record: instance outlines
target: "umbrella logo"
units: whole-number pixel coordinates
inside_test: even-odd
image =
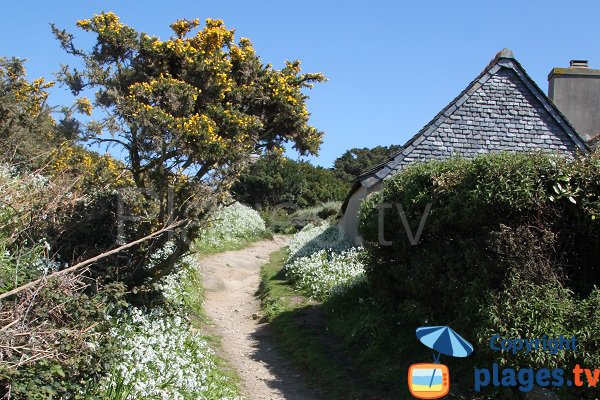
[[[468,357],[473,351],[473,346],[448,326],[435,326],[431,327],[421,327],[416,330],[416,336],[426,346],[434,350],[433,363],[421,363],[411,365],[408,372],[408,384],[410,392],[415,398],[422,399],[435,399],[443,397],[449,393],[450,385],[450,376],[448,367],[440,363],[440,359],[442,354],[455,357]]]

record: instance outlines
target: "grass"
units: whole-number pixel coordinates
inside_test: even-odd
[[[287,249],[282,249],[272,254],[269,263],[262,267],[259,293],[265,318],[270,322],[278,345],[319,387],[328,399],[387,399],[410,398],[407,386],[406,377],[409,364],[431,361],[431,354],[425,346],[421,346],[415,336],[413,326],[420,317],[412,314],[409,307],[393,311],[382,308],[375,300],[371,287],[366,283],[355,285],[343,293],[331,296],[322,303],[310,300],[298,294],[286,279],[282,270],[287,256]],[[445,359],[451,368],[458,369],[459,364]]]
[[[287,254],[285,249],[272,254],[269,263],[262,267],[259,293],[265,318],[271,323],[278,346],[317,383],[328,399],[388,399],[411,398],[407,386],[406,375],[410,364],[431,361],[431,351],[419,343],[414,332],[421,320],[420,315],[414,315],[410,303],[400,305],[395,311],[384,308],[375,300],[372,289],[368,283],[354,285],[342,294],[331,296],[321,303],[309,300],[298,294],[284,277],[282,270]],[[453,381],[453,394],[448,398],[459,399],[475,398],[464,394],[471,386],[465,385],[472,374],[472,368],[461,359],[446,357],[444,361],[459,379]]]
[[[261,282],[258,294],[262,302],[263,313],[273,329],[278,347],[303,369],[311,380],[317,383],[320,390],[329,399],[366,399],[373,398],[384,399],[376,388],[371,387],[363,380],[361,368],[355,364],[338,339],[329,332],[328,322],[322,304],[306,298],[295,292],[285,279],[282,270],[287,254],[287,249],[282,249],[271,254],[270,261],[261,268]]]

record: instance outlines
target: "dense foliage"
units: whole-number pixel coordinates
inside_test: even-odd
[[[281,157],[275,154],[271,154],[252,163],[241,175],[232,187],[232,193],[237,200],[260,208],[281,208],[290,210],[314,206],[324,202],[342,200],[347,193],[348,187],[344,182],[338,179],[332,171],[309,163],[305,161],[296,161]]]
[[[588,320],[599,304],[596,286],[600,280],[600,270],[597,263],[600,250],[600,153],[596,153],[571,160],[552,155],[538,154],[501,154],[481,156],[473,160],[455,159],[443,162],[432,162],[411,166],[388,181],[382,191],[365,200],[360,213],[360,231],[365,239],[367,274],[379,297],[393,310],[410,306],[422,322],[431,325],[450,325],[472,340],[480,340],[484,349],[492,332],[503,336],[525,338],[576,334],[580,341],[579,359],[590,365],[597,363],[600,355],[598,326]],[[432,208],[420,241],[416,246],[410,245],[396,208],[385,210],[383,232],[386,240],[393,241],[390,246],[380,245],[378,231],[380,204],[401,204],[411,224],[416,224],[430,201]],[[567,366],[566,359],[575,355],[566,352],[560,357],[539,353],[523,357],[502,356],[499,361],[516,366]]]
[[[309,126],[303,90],[324,79],[320,74],[300,74],[299,62],[288,62],[281,71],[262,64],[247,38],[234,43],[233,31],[226,29],[221,21],[209,20],[203,30],[189,38],[198,21],[179,20],[171,26],[175,36],[165,41],[140,33],[121,23],[114,13],[103,13],[77,23],[79,27],[96,35],[96,44],[88,51],[76,49],[71,33],[53,29],[65,50],[79,58],[83,67],[62,69],[60,79],[79,97],[73,106],[59,109],[65,118],[56,122],[46,101],[51,83],[27,80],[21,60],[0,59],[0,295],[40,277],[41,281],[0,301],[0,397],[10,392],[10,399],[92,398],[235,398],[235,383],[222,376],[216,357],[188,317],[199,312],[199,281],[188,274],[179,273],[187,262],[183,257],[207,223],[228,228],[211,234],[222,239],[232,234],[235,239],[264,231],[264,223],[256,212],[245,207],[242,212],[222,211],[211,219],[213,210],[228,201],[226,191],[252,153],[277,152],[289,141],[303,154],[316,153],[323,134]],[[121,251],[74,272],[52,277],[53,273],[137,239],[174,221],[179,232],[170,232]],[[84,145],[96,142],[116,145],[126,157],[121,161],[86,150]],[[98,108],[100,119],[89,119]],[[93,102],[80,95],[93,93]]]
[[[431,355],[427,347],[415,345],[414,329],[424,325],[450,325],[475,344],[476,352],[467,359],[443,358],[453,372],[452,394],[457,398],[523,398],[504,388],[500,394],[491,389],[483,395],[473,393],[473,368],[488,366],[493,362],[512,367],[570,368],[574,365],[597,365],[600,361],[600,327],[596,312],[599,302],[597,258],[600,254],[598,213],[600,209],[600,156],[596,153],[571,160],[545,154],[500,154],[483,156],[474,160],[455,159],[411,166],[386,183],[383,190],[367,199],[361,211],[361,231],[367,242],[358,259],[344,257],[347,251],[334,229],[325,226],[308,227],[294,236],[290,244],[290,260],[285,267],[294,287],[304,293],[322,300],[329,330],[367,379],[366,383],[386,393],[405,394],[405,381],[396,378],[405,374],[409,364],[430,360]],[[510,338],[553,337],[575,335],[578,340],[578,351],[553,354],[546,352],[522,353],[490,352],[488,341],[495,334]],[[402,204],[413,232],[429,202],[432,208],[418,246],[411,246],[394,203]],[[360,261],[367,273],[341,283],[342,290],[332,290],[338,263],[343,262],[352,267],[352,260]],[[579,387],[576,392],[567,387],[558,390],[560,399],[596,398],[596,394]],[[384,208],[384,237],[392,246],[379,245],[379,211],[381,203],[389,203],[393,208]],[[299,328],[299,335],[311,335]]]
[[[357,177],[378,165],[388,160],[389,157],[403,149],[400,145],[391,145],[389,146],[377,146],[373,148],[353,148],[345,152],[334,161],[333,171],[337,177],[346,182],[351,184]]]
[[[302,74],[299,61],[287,62],[280,71],[262,63],[248,39],[242,38],[236,44],[233,30],[227,29],[221,20],[208,19],[205,26],[195,33],[191,33],[200,25],[198,20],[179,20],[170,25],[174,35],[165,40],[139,32],[124,23],[112,12],[102,13],[77,22],[78,28],[95,35],[95,44],[88,50],[76,48],[74,34],[53,27],[54,33],[65,51],[79,59],[84,68],[63,68],[58,78],[77,95],[94,92],[93,103],[81,96],[79,103],[101,109],[100,117],[80,126],[81,138],[90,142],[108,143],[115,146],[126,155],[126,166],[137,188],[156,204],[156,214],[137,226],[133,239],[142,237],[176,220],[180,225],[170,254],[149,268],[140,254],[153,253],[164,246],[174,236],[167,233],[148,244],[144,252],[129,254],[127,266],[122,266],[121,273],[129,275],[129,284],[134,286],[169,273],[181,256],[185,254],[212,210],[222,201],[229,186],[254,153],[260,154],[266,151],[281,151],[282,145],[289,142],[302,154],[316,154],[322,140],[322,132],[308,125],[309,114],[305,104],[307,97],[303,90],[325,79],[321,74]]]
[[[309,224],[318,225],[325,221],[336,221],[341,215],[341,208],[342,202],[338,201],[331,201],[307,208],[294,209],[296,207],[286,207],[287,203],[282,206],[270,208],[265,210],[261,210],[262,215],[268,228],[272,231],[278,233],[292,234],[301,230]]]
[[[143,288],[138,299],[126,295],[124,285],[114,276],[105,276],[96,268],[49,280],[13,298],[0,301],[0,392],[10,391],[12,399],[83,398],[87,399],[126,398],[158,398],[162,397],[186,399],[209,398],[236,398],[235,382],[223,375],[217,367],[217,359],[204,338],[188,323],[188,313],[198,311],[201,282],[196,277],[198,266],[189,258],[177,266],[179,273],[170,275],[156,285]],[[21,175],[3,166],[0,170],[0,185],[3,205],[0,209],[0,220],[3,224],[0,233],[0,293],[59,270],[64,265],[61,261],[77,241],[91,247],[107,236],[106,227],[93,220],[93,211],[85,199],[73,199],[74,192],[64,193],[65,188],[38,174]],[[58,221],[71,221],[60,212],[73,212],[64,198],[76,202],[77,214],[83,218],[79,223],[88,230],[76,238],[71,237],[75,232],[61,233],[48,243],[36,236],[55,223],[55,229],[60,231]],[[68,251],[52,253],[53,245],[67,247]],[[148,258],[149,265],[163,255],[151,254]],[[23,231],[30,240],[19,240]],[[236,231],[247,230],[247,223]],[[101,194],[91,204],[103,199]],[[234,225],[242,220],[228,221]],[[72,229],[79,225],[65,225]],[[136,306],[129,304],[134,299]]]
[[[0,160],[20,168],[33,166],[38,167],[43,165],[53,147],[59,140],[59,132],[51,115],[51,111],[46,103],[48,95],[47,89],[53,86],[53,82],[47,82],[42,78],[36,79],[31,82],[27,79],[23,60],[15,58],[9,59],[0,57]]]
[[[103,322],[120,304],[124,296],[124,287],[117,282],[91,285],[94,281],[86,269],[76,274],[66,276],[61,279],[52,279],[14,298],[0,301],[0,393],[10,389],[13,399],[42,399],[70,394],[74,399],[87,382],[96,380],[103,372],[102,359],[110,353],[113,344],[110,338],[102,335],[107,327]],[[63,267],[64,261],[54,253],[52,244],[56,244],[55,238],[47,234],[52,224],[58,230],[73,210],[71,203],[86,203],[71,192],[67,192],[65,187],[37,173],[18,173],[15,168],[0,166],[0,189],[2,205],[0,209],[0,248],[2,252],[0,259],[0,294],[26,283],[54,272]],[[100,336],[101,349],[91,353],[88,343],[92,336]]]

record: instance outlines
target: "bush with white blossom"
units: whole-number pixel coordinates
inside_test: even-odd
[[[351,286],[365,279],[364,268],[360,260],[363,249],[359,247],[353,247],[352,241],[343,235],[337,226],[324,223],[316,226],[308,226],[294,236],[291,240],[289,246],[288,260],[283,268],[287,278],[297,290],[315,299],[324,300],[331,294],[341,292]]]
[[[211,218],[209,222],[209,226],[201,232],[198,247],[201,252],[213,252],[235,247],[241,243],[245,243],[264,234],[266,230],[265,222],[257,211],[240,203],[237,202],[229,206],[224,207],[217,211]]]
[[[179,272],[165,278],[160,286],[167,303],[165,308],[143,309],[133,307],[118,317],[109,333],[116,339],[118,346],[108,369],[110,373],[102,379],[99,385],[99,392],[106,398],[157,399],[238,399],[237,390],[229,377],[225,376],[217,366],[217,358],[201,333],[190,324],[186,311],[187,294],[184,289],[187,279],[194,279],[197,266],[190,264]]]
[[[292,260],[296,258],[308,256],[321,250],[327,249],[336,253],[340,253],[346,250],[353,248],[353,242],[347,237],[346,237],[337,225],[330,225],[327,221],[319,225],[308,225],[303,229],[292,237],[289,244],[289,259]]]
[[[116,326],[109,333],[118,338],[119,346],[111,373],[101,384],[107,391],[120,385],[128,388],[129,398],[178,399],[235,398],[237,394],[229,386],[225,378],[221,376],[216,366],[214,353],[199,333],[193,330],[185,317],[168,314],[158,308],[148,313],[135,308],[118,320]]]
[[[356,283],[364,278],[364,269],[360,259],[360,253],[362,250],[358,248],[353,248],[340,253],[336,253],[330,250],[320,250],[308,256],[298,258],[286,264],[285,269],[287,279],[293,284],[295,288],[313,298],[324,300],[332,293],[342,291],[348,286]]]

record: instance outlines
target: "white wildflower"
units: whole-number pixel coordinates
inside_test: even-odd
[[[222,208],[215,213],[209,222],[209,227],[200,233],[200,243],[217,248],[223,247],[227,244],[237,242],[260,234],[266,230],[266,226],[264,221],[256,210],[236,202],[230,206]]]
[[[284,268],[287,278],[291,281],[295,288],[311,297],[323,300],[332,294],[341,292],[365,279],[364,268],[360,260],[362,248],[352,247],[351,241],[340,233],[337,227],[325,223],[317,226],[309,226],[294,236],[289,244],[289,258]]]

